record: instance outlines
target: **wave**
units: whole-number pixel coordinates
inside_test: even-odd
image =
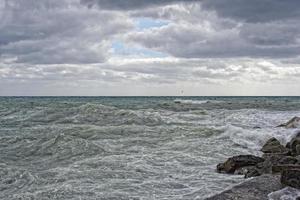
[[[293,200],[298,199],[296,198],[300,196],[300,190],[295,189],[295,188],[290,187],[286,187],[281,190],[273,192],[268,195],[269,200]]]
[[[151,109],[140,110],[136,110],[122,109],[116,107],[99,104],[94,104],[89,103],[81,105],[68,105],[65,107],[47,107],[39,110],[31,114],[25,118],[21,119],[16,119],[15,123],[20,123],[22,119],[23,126],[29,126],[33,124],[47,124],[51,123],[62,124],[83,124],[106,125],[127,125],[131,124],[146,125],[153,126],[162,124],[162,120],[159,113]],[[11,124],[12,122],[6,122]]]
[[[24,106],[16,105],[4,109],[0,118],[0,148],[1,152],[0,161],[0,199],[43,199],[44,197],[64,199],[70,198],[95,199],[127,199],[138,197],[145,199],[154,198],[150,194],[156,194],[155,199],[190,199],[203,198],[227,187],[244,180],[241,176],[230,176],[214,172],[216,164],[230,156],[241,154],[259,154],[262,144],[271,137],[277,137],[284,145],[299,129],[274,128],[295,116],[300,116],[300,112],[296,110],[289,111],[269,110],[263,108],[267,103],[260,105],[235,102],[202,101],[184,100],[180,103],[173,102],[173,98],[160,101],[133,102],[134,106],[120,105],[110,101],[107,105],[97,102],[56,102],[44,103],[42,99],[38,104]]]
[[[212,101],[206,100],[189,100],[179,99],[175,99],[174,102],[175,103],[190,104],[202,104],[209,103]]]

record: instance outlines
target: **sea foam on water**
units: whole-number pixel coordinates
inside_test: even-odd
[[[110,199],[203,199],[244,180],[242,176],[231,176],[215,173],[215,165],[224,160],[229,156],[243,154],[260,154],[259,149],[265,141],[271,137],[275,137],[283,143],[287,142],[298,129],[275,128],[280,124],[295,116],[300,116],[300,99],[292,98],[287,102],[283,100],[274,98],[264,99],[239,98],[181,98],[181,104],[173,101],[178,97],[127,97],[121,98],[98,97],[84,98],[80,97],[40,98],[21,97],[17,98],[1,97],[0,102],[0,174],[4,178],[0,180],[0,199],[8,200],[15,199]]]

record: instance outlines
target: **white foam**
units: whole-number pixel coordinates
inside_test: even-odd
[[[212,103],[218,103],[222,101],[218,101],[212,100],[214,101],[210,100],[193,100],[179,99],[175,99],[174,101],[175,103],[190,104],[201,104],[210,103],[214,102]]]
[[[294,200],[298,197],[300,197],[300,190],[299,190],[291,187],[287,187],[283,189],[278,191],[273,192],[268,195],[269,200]]]
[[[259,150],[264,143],[269,139],[273,137],[277,138],[284,146],[288,142],[299,132],[299,128],[288,129],[282,128],[275,127],[282,122],[287,121],[295,114],[299,114],[300,113],[282,112],[264,111],[251,109],[249,110],[244,110],[236,111],[223,111],[215,115],[213,119],[215,123],[220,125],[221,130],[223,129],[224,133],[216,137],[223,138],[228,138],[236,144],[246,147],[252,150]]]

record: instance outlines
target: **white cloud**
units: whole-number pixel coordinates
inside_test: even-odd
[[[252,10],[265,8],[256,0],[242,4],[240,0],[208,1],[184,1],[174,0],[162,1],[154,0],[150,1],[64,0],[0,0],[0,80],[0,95],[177,95],[179,91],[184,90],[186,95],[300,95],[299,90],[295,89],[300,83],[300,63],[299,56],[300,48],[299,9],[294,9],[300,1],[288,0],[289,5],[276,1],[267,1],[274,10],[282,9],[280,13],[269,11],[262,13],[248,12],[245,5]],[[136,24],[136,19],[146,17],[158,22],[168,22],[157,26],[139,29]],[[113,47],[114,42],[119,42],[124,48],[117,47]],[[226,2],[234,2],[230,6]],[[287,8],[291,8],[290,14]]]

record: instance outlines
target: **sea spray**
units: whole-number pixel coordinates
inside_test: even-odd
[[[296,133],[297,129],[275,128],[280,124],[295,116],[300,116],[300,98],[290,98],[288,102],[284,99],[276,98],[264,98],[184,97],[179,99],[188,100],[184,103],[174,103],[175,97],[126,97],[122,98],[100,97],[54,97],[50,98],[10,97],[1,97],[0,102],[0,174],[4,178],[0,180],[0,199],[101,199],[189,199],[194,198],[203,199],[244,180],[242,176],[231,176],[215,173],[215,165],[232,155],[247,154],[259,154],[259,147],[269,138],[274,136],[284,144]],[[188,101],[204,101],[208,103],[197,103]]]

